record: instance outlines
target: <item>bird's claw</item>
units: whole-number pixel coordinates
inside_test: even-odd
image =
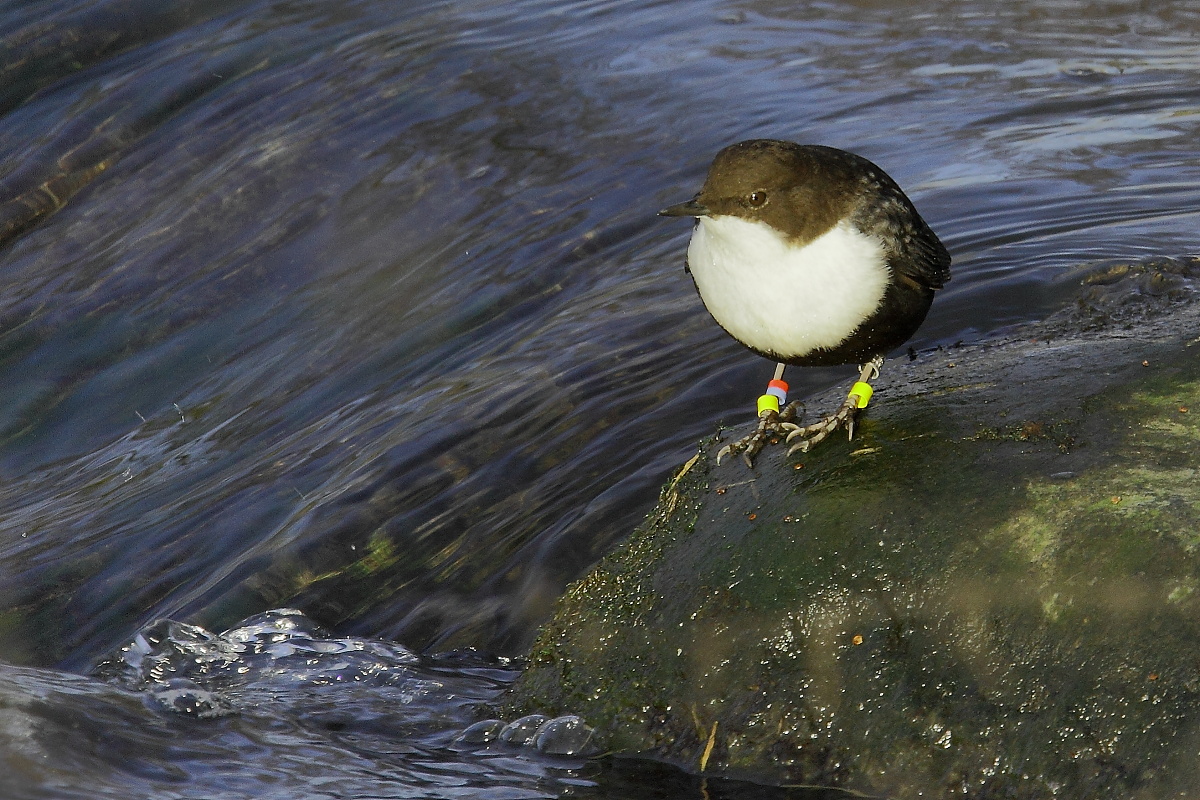
[[[741,445],[740,439],[738,442],[727,444],[719,450],[716,456],[716,463],[719,467],[723,458],[734,453],[734,444]]]
[[[794,426],[786,437],[785,442],[790,445],[796,439],[801,440],[789,448],[788,455],[808,452],[811,447],[822,441],[839,428],[846,427],[850,439],[853,438],[855,415],[857,411],[857,397],[852,394],[846,399],[835,413],[814,424],[806,426]]]
[[[725,445],[717,452],[716,461],[719,466],[724,457],[739,454],[748,468],[753,468],[753,460],[767,443],[786,437],[798,426],[793,421],[797,416],[800,406],[799,402],[791,402],[779,412],[766,410],[760,416],[755,430],[743,438]]]

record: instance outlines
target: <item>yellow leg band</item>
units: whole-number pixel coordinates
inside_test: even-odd
[[[873,388],[867,383],[859,381],[853,384],[849,394],[857,396],[857,408],[866,408],[873,394]]]
[[[760,416],[766,411],[773,411],[778,413],[780,409],[779,399],[773,395],[765,394],[758,398],[757,403],[758,415]]]

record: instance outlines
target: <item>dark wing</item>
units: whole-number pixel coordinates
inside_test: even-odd
[[[941,289],[950,279],[951,256],[944,246],[922,219],[918,216],[917,232],[906,239],[892,262],[893,268],[926,285],[933,289]]]
[[[944,246],[897,184],[880,168],[863,158],[852,155],[862,166],[859,202],[853,220],[859,230],[878,237],[886,245],[889,264],[893,270],[931,289],[940,289],[950,278],[951,257]]]

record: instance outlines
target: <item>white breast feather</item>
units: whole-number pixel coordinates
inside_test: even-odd
[[[689,267],[706,308],[727,332],[753,348],[786,358],[801,357],[818,348],[835,347],[847,338],[878,306],[891,276],[879,240],[842,223],[800,249],[793,246],[769,225],[730,216],[700,217],[688,250]]]

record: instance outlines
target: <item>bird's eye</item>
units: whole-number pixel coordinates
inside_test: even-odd
[[[753,208],[760,208],[767,202],[767,194],[762,191],[755,191],[750,194],[748,198],[748,204]]]

